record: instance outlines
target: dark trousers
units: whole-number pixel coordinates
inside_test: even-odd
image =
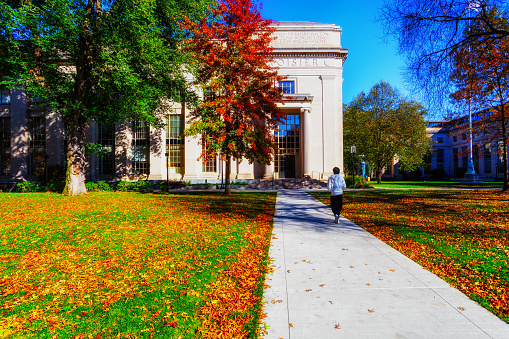
[[[343,195],[341,194],[339,195],[331,196],[330,199],[330,206],[332,210],[332,212],[336,215],[340,215],[341,213],[343,201]]]

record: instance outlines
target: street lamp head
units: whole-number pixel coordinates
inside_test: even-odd
[[[351,153],[354,154],[356,153],[356,148],[355,144],[352,144],[351,147]]]

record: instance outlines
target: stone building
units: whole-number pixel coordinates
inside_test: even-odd
[[[433,152],[425,159],[425,166],[420,169],[422,178],[432,178],[439,179],[443,177],[461,179],[463,178],[468,165],[469,153],[469,143],[468,116],[464,116],[453,120],[428,121],[426,129],[427,133],[431,139],[433,148]],[[482,135],[478,135],[475,128],[479,115],[473,114],[473,159],[474,169],[480,179],[485,180],[503,179],[503,165],[502,146],[501,142],[497,143],[492,143],[482,139]],[[384,178],[389,179],[403,179],[403,174],[398,168],[398,161],[396,157],[392,163],[385,168],[384,174]]]
[[[274,63],[279,69],[279,74],[287,78],[278,84],[284,96],[284,103],[280,106],[285,114],[285,120],[275,132],[278,142],[278,153],[271,165],[250,164],[245,160],[235,160],[232,165],[232,178],[240,180],[266,178],[301,178],[308,175],[315,178],[325,178],[330,175],[334,166],[343,168],[342,99],[342,70],[349,51],[341,47],[341,28],[335,25],[306,22],[280,22],[276,27],[274,46]],[[91,122],[86,141],[101,145],[104,154],[98,157],[90,153],[87,171],[87,180],[134,180],[138,179],[161,180],[220,180],[223,167],[218,158],[207,161],[198,160],[202,147],[199,137],[180,137],[187,123],[188,108],[177,103],[167,113],[165,129],[148,127],[141,123],[105,125]],[[29,180],[41,175],[49,167],[65,164],[65,127],[59,114],[45,111],[43,106],[20,90],[3,88],[0,93],[0,181]]]
[[[469,147],[468,116],[449,121],[428,121],[427,131],[431,138],[433,143],[434,151],[432,155],[426,159],[426,165],[423,169],[423,173],[425,177],[432,177],[434,170],[440,169],[446,177],[457,178],[463,178],[468,165],[469,153]],[[480,179],[501,179],[503,176],[502,143],[493,143],[483,140],[482,136],[477,133],[475,126],[479,117],[478,115],[473,115],[473,147],[472,151],[474,168]]]

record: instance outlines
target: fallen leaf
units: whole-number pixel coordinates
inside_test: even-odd
[[[341,328],[339,323],[337,324],[335,324],[334,328],[336,329],[340,329]]]
[[[463,307],[458,307],[459,310],[463,311],[467,310]]]
[[[368,312],[372,313],[376,312],[372,309],[368,309]]]

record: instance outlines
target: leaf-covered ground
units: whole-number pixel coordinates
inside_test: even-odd
[[[343,215],[429,270],[441,277],[504,320],[509,323],[509,195],[491,191],[422,191],[379,190],[375,191],[345,191]],[[311,194],[328,205],[329,194],[320,192]]]
[[[239,338],[253,335],[258,326],[264,275],[267,269],[267,256],[275,204],[275,193],[235,194],[229,199],[217,194],[160,195],[129,193],[95,193],[79,197],[65,197],[55,194],[0,194],[0,337],[13,338]]]
[[[384,181],[378,185],[375,181],[370,181],[368,184],[376,188],[390,188],[392,189],[405,188],[434,189],[449,188],[476,189],[493,188],[498,188],[502,189],[503,185],[503,182],[485,182],[476,184],[464,183],[457,181]]]

